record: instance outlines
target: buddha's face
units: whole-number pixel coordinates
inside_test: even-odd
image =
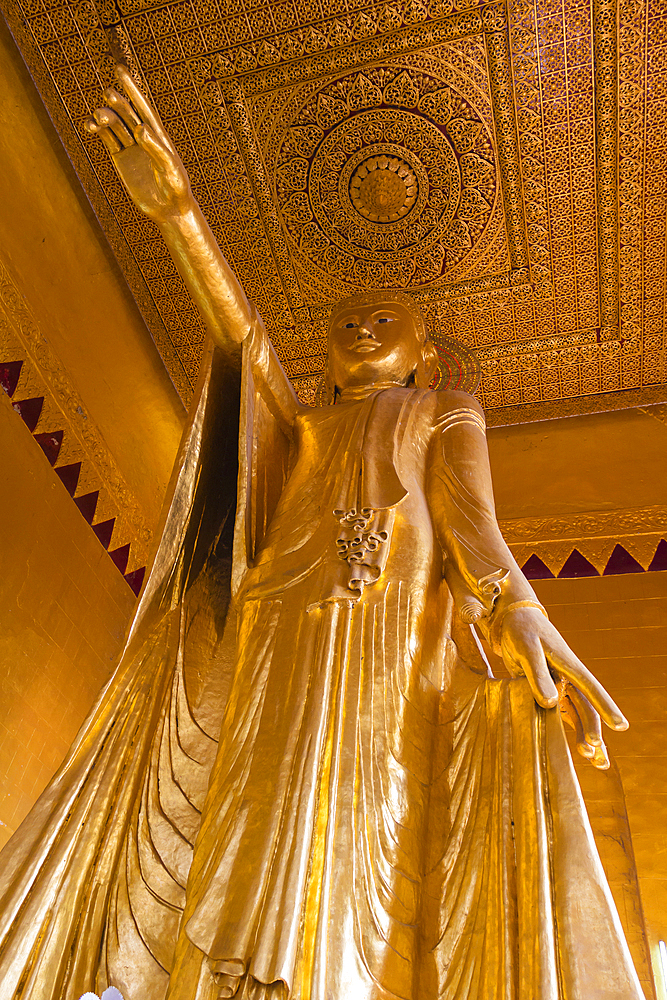
[[[328,357],[329,379],[338,389],[387,381],[406,384],[419,365],[424,363],[423,345],[419,342],[410,313],[401,303],[390,302],[351,307],[338,313],[329,332]]]

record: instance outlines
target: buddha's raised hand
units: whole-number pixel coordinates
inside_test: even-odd
[[[108,105],[96,111],[85,125],[89,132],[100,137],[108,150],[124,185],[136,206],[157,224],[181,276],[215,343],[239,362],[238,348],[248,332],[251,322],[251,309],[242,287],[222,254],[208,223],[193,195],[186,170],[158,115],[134,82],[126,67],[118,65],[116,69],[117,78],[127,97],[112,88],[104,93]]]
[[[99,136],[107,149],[130,196],[139,209],[156,222],[161,223],[188,212],[194,204],[187,172],[158,115],[137,86],[126,68],[120,64],[116,68],[116,77],[125,92],[127,99],[114,89],[109,89],[103,93],[108,106],[96,110],[84,125],[90,133]]]

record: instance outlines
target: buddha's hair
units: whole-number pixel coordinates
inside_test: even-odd
[[[344,299],[335,304],[332,309],[329,320],[328,333],[332,329],[338,316],[344,311],[365,306],[395,303],[402,305],[409,313],[413,321],[415,333],[420,344],[424,344],[428,338],[423,314],[417,302],[408,294],[399,290],[379,290],[361,293]]]

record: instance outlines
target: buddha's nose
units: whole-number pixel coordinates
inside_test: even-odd
[[[372,330],[362,325],[359,329],[355,339],[359,341],[367,339],[375,339],[375,336]]]

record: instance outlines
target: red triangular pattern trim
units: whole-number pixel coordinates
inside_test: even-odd
[[[667,541],[661,538],[651,563],[648,568],[649,571],[667,571]]]
[[[603,572],[603,575],[617,575],[621,574],[645,572],[640,563],[629,554],[625,548],[618,543],[613,550],[608,562]]]
[[[99,491],[94,491],[73,499],[75,503],[88,523],[92,525],[99,496]]]
[[[99,491],[94,491],[79,497],[74,497],[81,472],[81,461],[54,469],[56,473],[74,501],[83,517],[92,527],[101,544],[108,550],[112,537],[116,518],[111,518],[93,525],[94,516],[99,498]],[[61,449],[64,435],[64,430],[33,434],[38,422],[44,405],[44,397],[35,397],[28,399],[15,401],[11,404],[34,436],[51,465],[55,466]],[[130,552],[130,542],[108,553],[135,595],[139,595],[145,577],[146,567],[141,567],[125,575]],[[0,362],[0,387],[12,398],[18,385],[24,360],[8,362]]]
[[[554,575],[540,558],[534,552],[521,569],[527,579],[553,579]]]
[[[115,523],[115,517],[98,523],[92,526],[94,532],[105,549],[108,549],[112,536]]]
[[[56,473],[71,496],[73,496],[76,490],[81,470],[81,462],[66,465],[55,469]]]
[[[37,397],[20,401],[16,401],[12,403],[13,408],[18,412],[30,431],[34,431],[40,417],[44,402],[44,397]]]
[[[44,452],[50,464],[54,466],[60,452],[64,434],[63,430],[53,432],[36,434],[33,436]]]
[[[130,551],[130,545],[129,543],[108,553],[120,571],[124,574],[128,563]]]
[[[137,597],[139,596],[145,575],[146,567],[142,567],[125,575],[125,579]]]
[[[576,578],[597,576],[600,575],[593,565],[575,548],[568,558],[558,574],[558,578]]]
[[[10,398],[14,395],[20,376],[24,361],[16,361],[12,362],[0,363],[0,385]]]

